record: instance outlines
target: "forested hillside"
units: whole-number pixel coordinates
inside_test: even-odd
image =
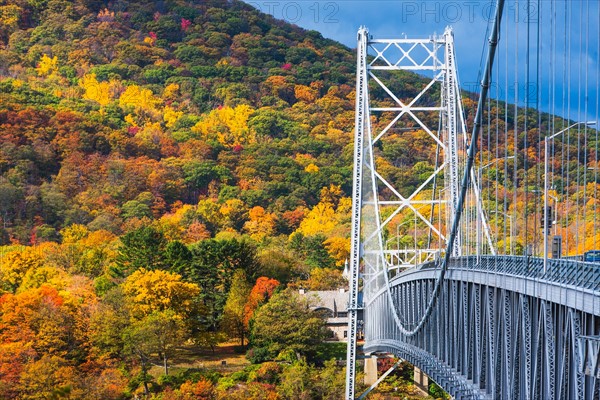
[[[338,398],[340,369],[331,363],[318,372],[296,358],[321,363],[317,342],[325,335],[321,319],[305,311],[309,307],[293,295],[292,288],[333,289],[346,284],[341,273],[349,252],[350,201],[355,64],[353,51],[320,35],[265,16],[241,1],[209,0],[189,1],[0,0],[0,294],[0,398],[118,399],[153,393],[156,398],[300,398]],[[210,349],[229,338],[246,345],[251,341],[250,358],[254,363],[277,358],[297,362],[287,369],[272,362],[226,378],[204,369],[171,379],[169,368],[183,346]],[[386,166],[386,174],[404,188],[414,187],[433,167],[435,148],[423,145],[424,131],[414,130],[382,141],[380,153],[396,160]],[[274,310],[286,310],[285,321],[302,323],[307,339],[271,337]],[[393,89],[410,99],[422,86],[422,78],[405,73]],[[322,382],[309,388],[293,380],[298,378]],[[464,99],[469,118],[474,102]],[[391,117],[384,114],[377,123],[385,126]],[[531,165],[535,165],[535,147],[531,149]],[[400,226],[402,214],[390,227]],[[158,380],[154,365],[162,366]],[[496,125],[505,117],[497,113]]]

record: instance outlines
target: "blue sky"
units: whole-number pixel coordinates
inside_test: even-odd
[[[523,105],[527,97],[530,107],[539,103],[541,109],[563,115],[575,120],[596,119],[598,106],[599,66],[598,48],[600,19],[598,0],[507,0],[496,68],[497,83],[492,95]],[[336,40],[352,48],[356,47],[356,30],[364,24],[375,38],[425,38],[437,33],[442,34],[446,26],[453,26],[459,73],[462,87],[472,90],[476,89],[481,67],[482,55],[487,44],[487,30],[491,24],[495,2],[480,0],[437,1],[431,0],[244,0],[264,12],[307,29],[317,30],[325,37]],[[531,21],[529,27],[530,49],[528,66],[527,59],[527,21]],[[529,81],[527,81],[527,65],[529,69]]]

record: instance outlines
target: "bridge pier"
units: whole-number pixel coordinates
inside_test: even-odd
[[[377,359],[377,355],[372,355],[369,357],[364,359],[364,384],[369,386],[374,385],[378,378]]]
[[[377,363],[378,359],[376,353],[364,358],[364,385],[372,386],[376,384],[379,378],[378,375],[378,367]],[[415,366],[414,369],[414,385],[423,395],[427,396],[429,392],[429,377],[420,369]]]
[[[414,383],[417,389],[419,389],[424,395],[428,395],[429,393],[429,379],[427,375],[425,373],[415,366],[414,369]]]

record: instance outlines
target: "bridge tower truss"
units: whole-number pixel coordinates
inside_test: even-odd
[[[389,283],[389,278],[404,269],[441,258],[447,246],[447,235],[457,208],[467,149],[467,134],[458,80],[452,31],[448,27],[443,35],[422,39],[372,39],[364,26],[358,30],[354,164],[350,274],[349,329],[346,399],[354,399],[357,317],[359,305],[359,274],[362,281],[364,301]],[[469,255],[480,237],[471,233],[483,229],[490,254],[494,252],[475,178],[471,173],[471,185],[466,207],[468,212],[455,239],[452,256]],[[418,157],[420,162],[409,166],[410,161]]]

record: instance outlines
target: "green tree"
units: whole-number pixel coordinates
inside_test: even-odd
[[[175,272],[181,275],[186,273],[189,269],[191,264],[192,258],[192,253],[185,244],[181,242],[176,240],[168,243],[165,250],[165,262],[168,268],[171,272]]]
[[[190,339],[190,333],[183,318],[172,310],[168,309],[164,311],[156,311],[133,323],[125,332],[125,338],[126,344],[144,360],[148,360],[151,355],[157,355],[162,361],[165,375],[168,375],[168,360],[173,356],[186,340]]]
[[[181,274],[188,280],[198,284],[201,288],[200,297],[203,304],[207,309],[208,314],[204,324],[207,329],[214,332],[218,330],[227,298],[227,293],[229,292],[234,271],[240,269],[244,271],[249,282],[253,282],[259,273],[260,267],[256,252],[256,247],[248,241],[210,239],[198,242],[191,247],[192,260],[188,269]]]
[[[295,291],[289,289],[274,295],[269,302],[257,310],[254,316],[251,332],[251,342],[254,347],[260,349],[266,349],[270,357],[274,357],[284,351],[292,351],[299,360],[304,356],[310,358],[315,354],[319,345],[327,336],[327,332],[324,319],[317,313],[311,310],[311,305],[308,299],[299,296]]]
[[[241,346],[245,346],[245,339],[248,333],[247,314],[250,310],[246,307],[251,289],[250,285],[247,281],[246,276],[243,270],[236,270],[233,276],[232,283],[223,312],[223,329],[231,337],[239,338]]]
[[[18,211],[18,205],[23,199],[23,194],[21,190],[10,182],[0,180],[0,217],[2,220],[3,228],[6,228],[8,224],[12,222]]]
[[[310,236],[305,236],[301,233],[297,232],[290,235],[289,247],[296,252],[299,256],[303,258],[308,266],[312,268],[334,268],[335,264],[335,260],[330,255],[325,246],[326,237],[321,234]]]
[[[345,386],[345,372],[343,368],[338,367],[335,358],[324,362],[324,366],[319,370],[317,379],[313,380],[315,388],[317,392],[317,398],[325,400],[335,400],[339,398],[339,394],[344,392]]]
[[[281,382],[279,386],[279,391],[285,400],[290,399],[307,400],[317,398],[316,393],[317,392],[312,389],[316,381],[313,369],[307,364],[305,360],[299,360],[285,369],[281,376]]]
[[[122,209],[122,216],[126,219],[135,218],[152,217],[152,213],[150,207],[146,204],[137,200],[131,200],[123,204]]]
[[[163,269],[166,267],[165,258],[165,250],[167,245],[167,241],[162,233],[156,229],[150,226],[145,226],[128,233],[120,238],[121,242],[116,259],[117,270],[121,275],[126,276],[138,269],[143,268],[151,270],[156,269]]]

